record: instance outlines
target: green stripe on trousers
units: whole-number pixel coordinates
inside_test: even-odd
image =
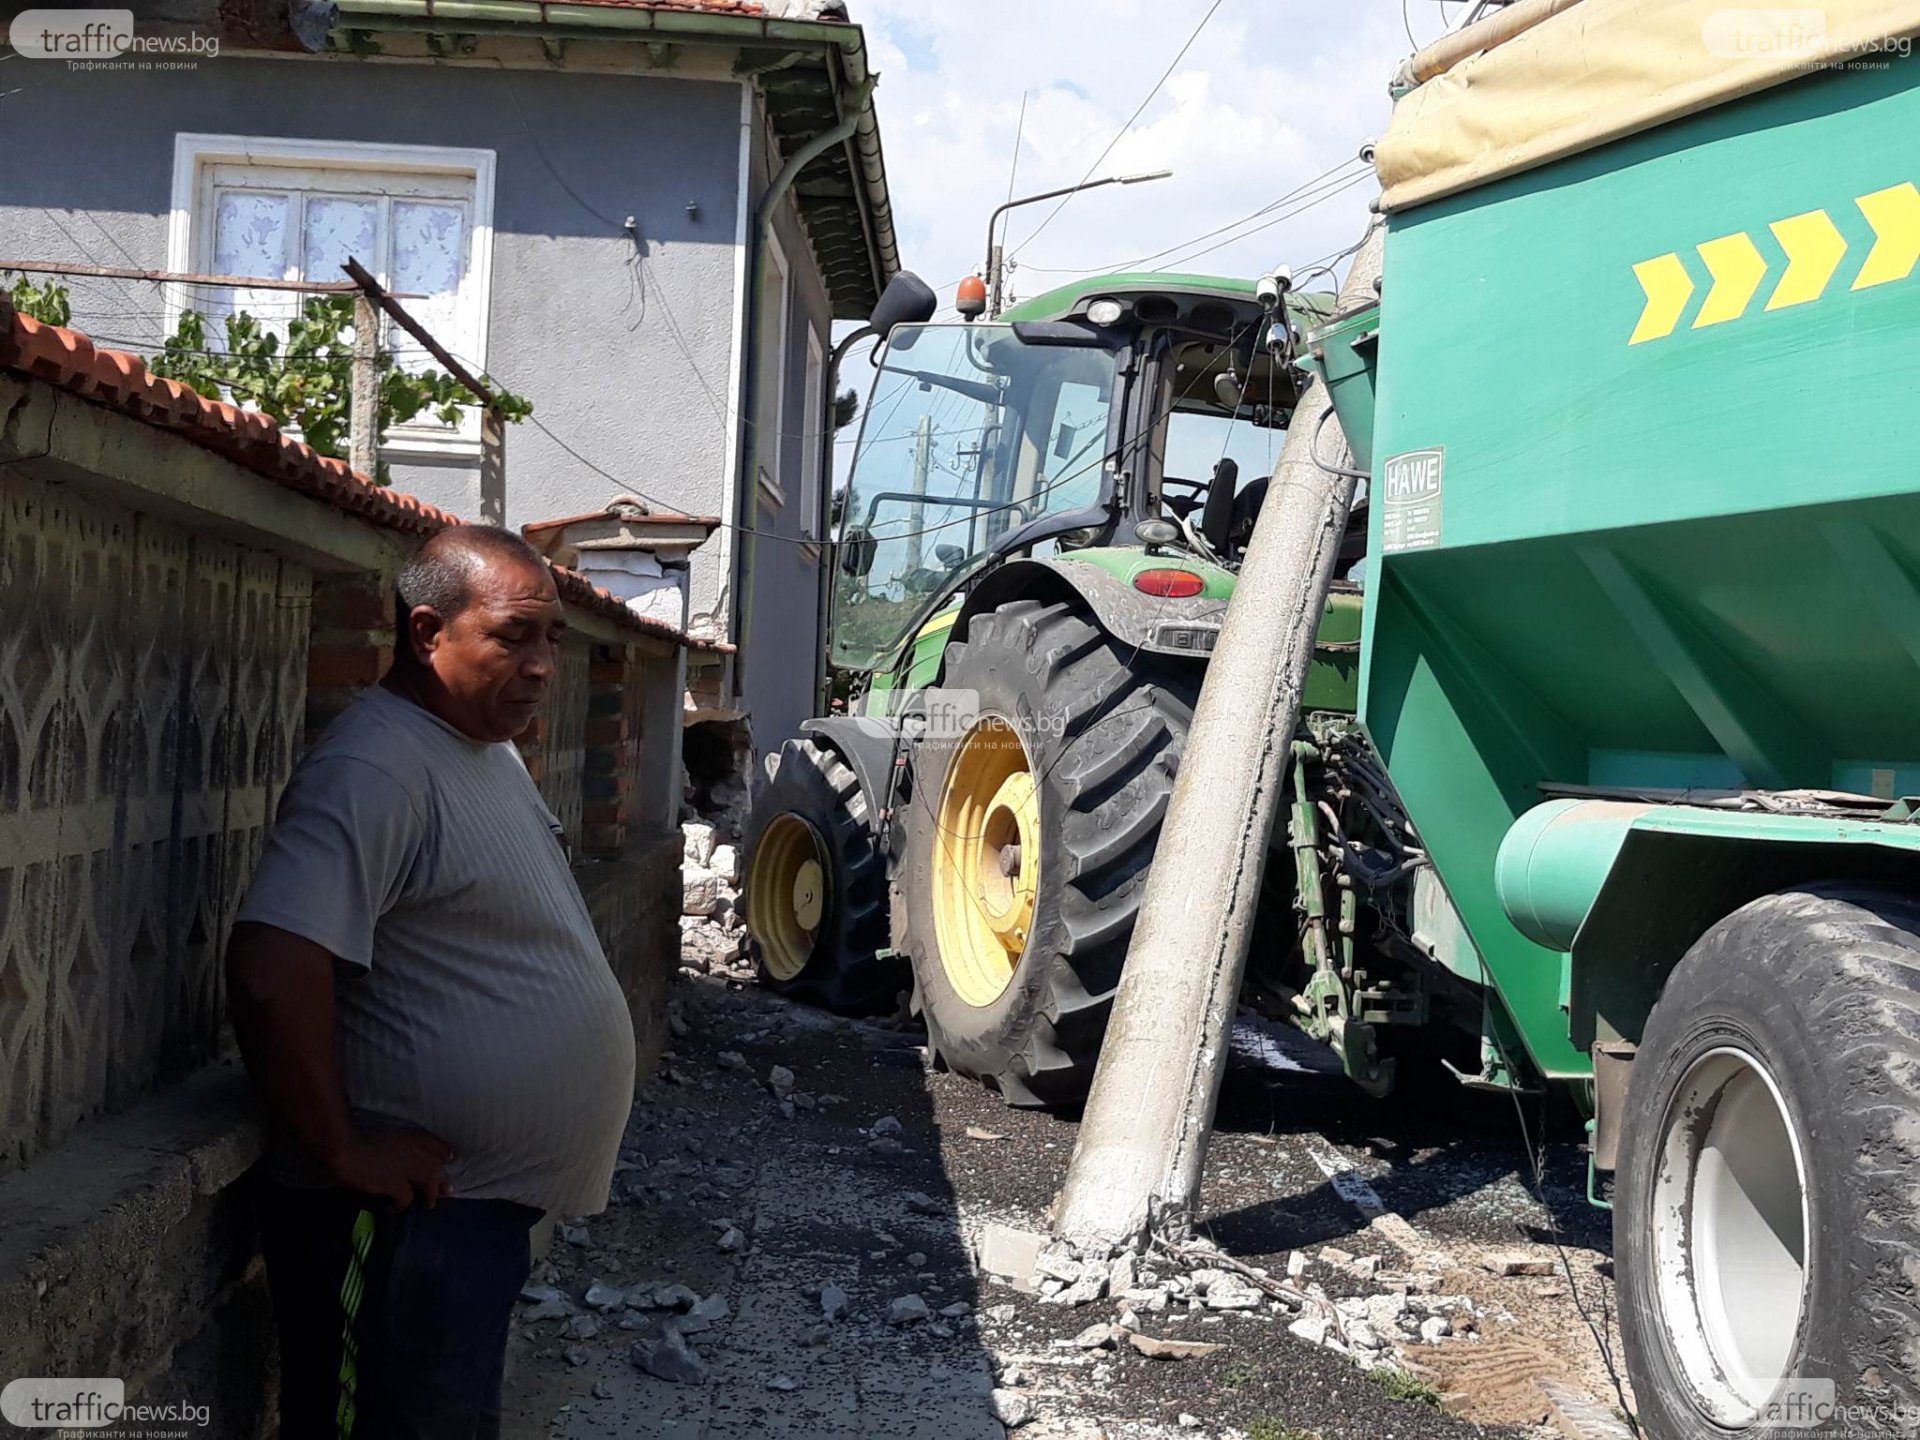
[[[358,1214],[352,1231],[350,1252],[340,1294],[343,1319],[342,1350],[339,1374],[340,1392],[336,1412],[338,1440],[351,1440],[356,1416],[355,1397],[357,1386],[357,1343],[355,1327],[364,1290],[364,1266],[375,1228],[373,1216],[364,1208]]]

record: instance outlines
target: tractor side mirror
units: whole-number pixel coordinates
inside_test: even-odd
[[[853,527],[847,531],[841,543],[840,566],[844,574],[856,578],[863,578],[870,574],[878,545],[869,532],[861,527]]]
[[[905,323],[922,323],[931,319],[938,308],[937,298],[933,290],[914,273],[902,270],[893,277],[870,314],[868,323],[877,336],[884,339],[895,326]]]

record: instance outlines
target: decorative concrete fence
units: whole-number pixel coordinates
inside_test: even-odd
[[[272,1397],[270,1333],[244,1178],[258,1153],[252,1106],[224,1024],[221,949],[279,795],[305,743],[386,666],[392,639],[391,581],[414,547],[453,517],[370,483],[280,434],[271,422],[150,377],[138,361],[13,314],[0,299],[0,1375],[119,1376],[148,1398],[210,1406],[212,1435],[260,1434]],[[550,702],[523,744],[530,770],[570,836],[578,876],[632,1009],[644,1066],[663,1048],[664,988],[678,959],[680,714],[688,640],[675,628],[639,617],[571,572],[556,570],[571,629]]]

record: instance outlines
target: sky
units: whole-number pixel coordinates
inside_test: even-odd
[[[1440,0],[1404,0],[1375,0],[1151,0],[850,0],[851,18],[864,26],[872,64],[881,76],[876,97],[902,264],[935,286],[944,307],[952,304],[954,283],[982,266],[987,216],[1010,193],[1024,195],[1103,176],[1172,169],[1172,179],[1099,189],[1011,211],[1006,240],[1014,296],[1029,297],[1070,279],[1072,269],[1166,268],[1253,277],[1285,262],[1299,274],[1360,238],[1377,187],[1356,156],[1389,119],[1388,79],[1400,59],[1444,30]]]
[[[987,217],[1012,194],[1017,197],[1106,176],[1172,170],[1171,179],[1106,187],[1010,211],[1004,237],[1011,298],[1029,298],[1081,274],[1155,268],[1254,278],[1286,263],[1305,288],[1335,288],[1340,273],[1309,278],[1313,267],[1359,240],[1378,186],[1359,152],[1388,124],[1388,81],[1399,62],[1463,15],[1462,0],[1136,0],[848,0],[880,78],[876,98],[901,262],[933,286],[949,320],[957,281],[983,268]],[[1275,436],[1241,428],[1225,433],[1243,467],[1270,468]],[[1188,436],[1195,455],[1176,457],[1199,475],[1208,472],[1198,452],[1228,453],[1210,432]],[[839,437],[835,469],[843,484],[859,429],[849,426]],[[861,386],[868,369],[853,363],[842,374]]]

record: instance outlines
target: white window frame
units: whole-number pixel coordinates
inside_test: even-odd
[[[474,353],[470,358],[476,371],[485,371],[490,302],[495,168],[495,152],[487,149],[187,132],[175,136],[167,267],[174,272],[207,273],[211,251],[211,217],[198,224],[206,176],[213,166],[229,165],[343,172],[364,171],[384,175],[411,173],[468,178],[472,186],[467,265],[458,303],[471,319]],[[404,460],[478,459],[481,452],[478,411],[469,411],[455,429],[392,433],[380,446],[382,458]],[[180,286],[167,286],[168,332],[187,303]]]
[[[802,537],[816,545],[820,542],[821,512],[822,453],[828,439],[828,427],[825,411],[825,350],[817,329],[809,322],[805,330],[804,422],[801,428],[803,446],[800,489],[802,510],[800,530]]]
[[[776,236],[770,231],[767,236],[767,256],[777,274],[777,321],[772,356],[762,355],[759,373],[761,386],[773,385],[771,433],[758,433],[754,449],[758,485],[767,498],[780,507],[786,505],[787,495],[777,474],[786,431],[787,395],[787,351],[790,338],[792,275],[786,252]],[[756,422],[762,408],[756,403]],[[774,297],[762,295],[763,304]]]

